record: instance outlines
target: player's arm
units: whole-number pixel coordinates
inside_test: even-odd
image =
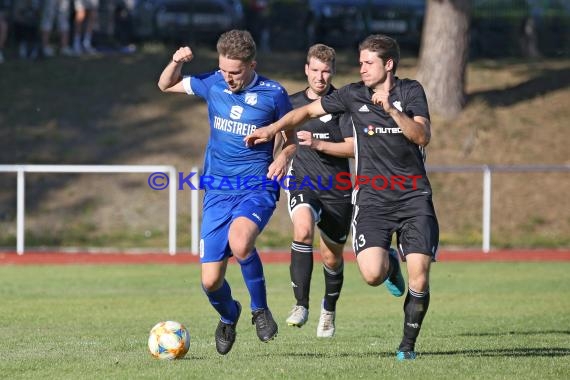
[[[412,118],[403,112],[399,111],[389,100],[390,91],[393,87],[394,79],[393,73],[389,72],[387,77],[381,89],[376,90],[372,96],[372,103],[381,105],[385,112],[389,114],[400,128],[405,137],[414,143],[420,146],[426,146],[429,142],[431,138],[431,126],[430,122],[427,118],[420,116],[415,116]]]
[[[293,158],[296,152],[297,145],[296,142],[295,134],[293,130],[288,130],[281,133],[283,140],[283,144],[281,154],[283,154],[287,161],[287,167]]]
[[[193,53],[189,47],[181,47],[173,54],[172,59],[163,70],[158,81],[158,86],[162,92],[169,92],[184,93],[186,92],[183,86],[182,81],[183,77],[181,73],[182,66],[186,62],[190,62],[193,58]]]
[[[312,138],[312,133],[309,131],[299,131],[297,134],[297,138],[299,142],[299,145],[307,146],[315,150],[332,156],[344,158],[349,158],[354,157],[354,137],[345,137],[343,142],[330,142]]]
[[[251,146],[268,142],[272,140],[278,132],[292,130],[307,120],[321,116],[326,113],[321,104],[321,100],[319,99],[302,107],[294,109],[277,121],[264,128],[257,129],[251,134],[245,137],[244,140],[247,146]]]
[[[296,145],[293,131],[289,131],[285,132],[279,133],[275,136],[275,158],[269,167],[267,175],[267,178],[273,178],[275,177],[279,180],[285,176],[292,158],[294,157],[296,150]],[[279,147],[281,148],[278,154],[277,152]]]
[[[415,116],[411,118],[403,112],[401,112],[393,106],[388,112],[402,131],[405,137],[417,145],[425,147],[429,142],[431,138],[431,126],[430,122],[427,118],[419,116]]]

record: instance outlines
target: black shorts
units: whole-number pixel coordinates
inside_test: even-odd
[[[337,244],[345,244],[349,233],[352,214],[352,205],[349,198],[338,201],[333,201],[323,200],[317,197],[317,195],[310,191],[302,191],[292,190],[287,192],[288,196],[288,204],[289,214],[292,215],[293,210],[299,207],[310,207],[312,211],[315,221],[321,232],[327,239]]]
[[[396,233],[399,252],[404,257],[409,253],[419,253],[431,256],[435,261],[439,240],[439,227],[436,215],[427,213],[416,215],[410,215],[409,210],[395,211],[385,214],[380,207],[355,207],[352,224],[353,242],[353,249],[357,255],[366,248],[375,247],[380,247],[388,250],[391,244],[393,234]],[[429,209],[431,205],[427,205],[425,209]]]

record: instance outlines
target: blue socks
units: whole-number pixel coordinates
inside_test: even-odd
[[[214,291],[210,292],[203,287],[203,289],[209,300],[211,304],[221,316],[221,321],[227,324],[232,324],[236,322],[238,314],[237,306],[231,295],[231,290],[229,285],[225,279],[224,282],[220,288]]]
[[[251,310],[253,311],[263,309],[268,309],[265,281],[262,263],[255,248],[250,255],[244,261],[237,260],[241,267],[242,275],[249,292],[251,300]]]
[[[255,248],[248,258],[242,261],[237,260],[240,265],[243,277],[251,298],[251,310],[268,309],[264,274],[261,260]],[[203,287],[204,292],[208,298],[210,303],[220,315],[222,323],[235,323],[237,319],[238,313],[237,307],[231,293],[231,288],[225,279],[222,286],[218,289],[214,291],[208,291]]]

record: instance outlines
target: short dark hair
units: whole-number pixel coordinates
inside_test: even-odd
[[[307,60],[306,62],[308,65],[311,58],[315,58],[322,62],[329,64],[334,71],[335,67],[336,53],[334,48],[328,46],[323,44],[315,44],[310,47],[307,54]]]
[[[239,60],[245,62],[252,62],[256,56],[256,45],[254,40],[249,31],[243,30],[237,30],[233,29],[224,33],[219,37],[216,48],[219,55],[232,59]]]
[[[392,59],[394,64],[393,67],[393,74],[395,74],[399,63],[400,57],[400,49],[398,44],[396,40],[388,36],[379,34],[374,34],[376,35],[371,35],[364,39],[359,45],[359,51],[366,50],[377,53],[378,57],[382,59],[385,63],[388,59]]]

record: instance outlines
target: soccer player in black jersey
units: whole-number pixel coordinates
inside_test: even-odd
[[[290,167],[290,181],[288,187],[289,212],[293,223],[293,241],[291,245],[291,255],[290,274],[296,303],[286,321],[288,325],[300,327],[305,324],[308,318],[310,285],[313,267],[313,247],[315,224],[320,228],[320,253],[322,258],[325,283],[325,293],[321,307],[321,312],[317,329],[317,336],[325,338],[334,336],[336,305],[343,283],[343,250],[349,232],[352,210],[350,187],[346,186],[340,191],[336,177],[340,172],[350,177],[349,158],[354,156],[354,149],[352,125],[348,113],[325,114],[319,119],[310,120],[296,129],[299,145]],[[331,83],[335,70],[335,50],[321,43],[309,47],[305,69],[308,85],[306,89],[289,96],[294,108],[301,107],[335,90]]]
[[[361,82],[349,84],[303,107],[295,109],[267,128],[257,130],[243,140],[249,145],[262,143],[273,137],[278,131],[292,129],[309,119],[339,112],[349,113],[352,117],[356,147],[356,174],[354,195],[354,210],[352,223],[353,243],[358,265],[363,278],[370,286],[377,286],[386,281],[395,296],[405,288],[397,257],[388,252],[393,233],[396,233],[400,254],[407,264],[408,278],[408,291],[404,303],[404,320],[403,337],[396,354],[399,360],[416,359],[415,344],[430,301],[429,282],[430,264],[435,258],[439,240],[439,228],[432,200],[432,192],[424,165],[424,148],[431,139],[430,119],[426,97],[423,88],[417,81],[397,78],[395,74],[399,61],[399,47],[395,39],[382,35],[371,35],[359,44],[359,57]]]

